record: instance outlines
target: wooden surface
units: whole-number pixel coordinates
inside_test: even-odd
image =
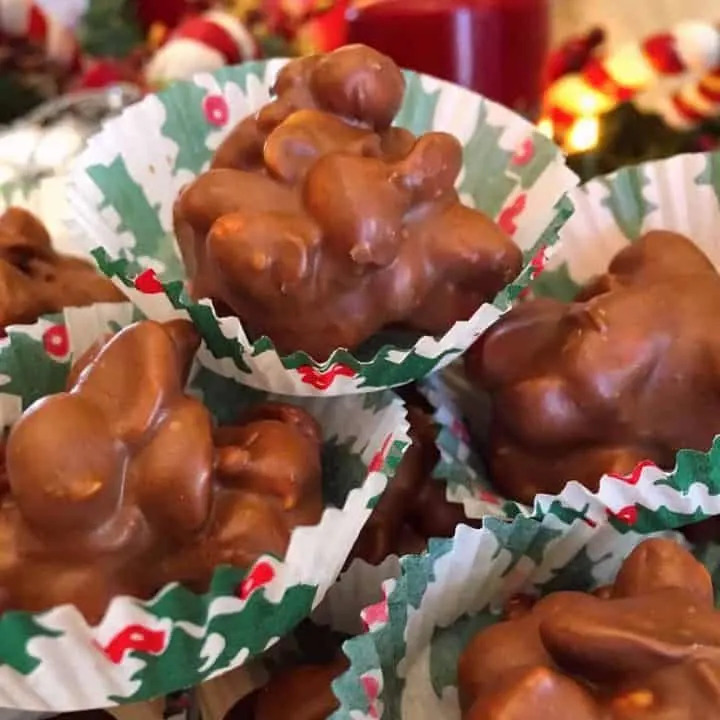
[[[669,28],[675,23],[685,20],[713,20],[720,21],[720,3],[715,0],[550,0],[553,7],[554,32],[556,41],[596,24],[603,26],[607,31],[611,46],[634,40],[647,34]]]

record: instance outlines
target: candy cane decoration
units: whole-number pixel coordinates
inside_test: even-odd
[[[667,125],[676,129],[685,131],[691,130],[706,121],[720,116],[720,66],[700,78],[690,81],[662,102],[659,109]]]
[[[37,3],[30,0],[0,0],[0,37],[4,35],[9,38],[25,39],[29,42],[43,49],[48,60],[70,70],[78,69],[80,59],[80,52],[77,40],[71,31],[58,22]]]
[[[699,22],[686,22],[678,25],[669,32],[652,35],[640,43],[629,44],[602,58],[594,52],[579,72],[567,74],[560,77],[547,88],[544,101],[544,117],[551,122],[556,131],[564,132],[581,118],[603,114],[622,102],[630,100],[662,78],[692,73],[708,73],[720,66],[720,30],[713,25]]]
[[[208,11],[188,18],[173,31],[148,64],[145,74],[148,82],[152,85],[159,86],[175,80],[186,79],[199,72],[211,72],[224,66],[236,64],[258,57],[259,49],[255,40],[247,28],[239,19],[228,13],[221,11]]]

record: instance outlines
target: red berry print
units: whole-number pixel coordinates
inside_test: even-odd
[[[636,524],[638,519],[638,511],[636,506],[627,506],[615,513],[608,511],[608,514],[627,525],[631,526]]]
[[[373,456],[368,466],[368,473],[377,472],[381,472],[384,465],[386,455],[391,439],[391,434],[388,434],[384,439],[381,447]]]
[[[362,617],[366,630],[369,630],[380,625],[387,624],[389,617],[389,610],[387,600],[383,598],[383,600],[362,610]]]
[[[658,468],[655,464],[649,460],[644,460],[636,465],[632,472],[627,475],[622,475],[613,473],[609,473],[608,476],[619,481],[633,486],[638,484],[642,476],[643,470],[650,468]]]
[[[531,162],[535,154],[535,147],[532,138],[527,138],[517,147],[510,163],[515,166],[523,166]]]
[[[137,624],[127,626],[119,632],[101,649],[113,664],[119,664],[123,662],[127,653],[133,651],[156,655],[161,654],[166,644],[166,633],[160,630],[156,630]]]
[[[222,127],[228,123],[230,113],[228,105],[224,97],[213,94],[205,97],[203,101],[203,111],[208,122],[217,127]]]
[[[154,270],[152,269],[147,269],[137,276],[134,281],[134,285],[136,289],[145,294],[157,294],[163,292],[163,288]]]
[[[356,376],[354,369],[342,363],[336,363],[324,371],[319,371],[309,365],[299,366],[297,370],[302,382],[320,390],[327,390],[338,377],[346,377],[351,378]]]
[[[44,348],[47,354],[52,357],[58,359],[66,357],[70,350],[70,342],[66,327],[63,325],[54,325],[43,333],[42,340]]]
[[[276,576],[276,572],[273,566],[269,563],[265,561],[259,561],[253,568],[247,577],[241,583],[238,591],[238,595],[241,600],[245,600],[255,591],[267,585],[274,580]]]
[[[527,203],[527,194],[521,194],[508,206],[502,210],[498,219],[498,225],[509,235],[514,235],[517,230],[517,225],[516,220],[521,215],[525,208]]]

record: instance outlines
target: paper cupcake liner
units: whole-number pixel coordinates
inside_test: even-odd
[[[209,593],[199,596],[173,583],[149,601],[115,598],[100,624],[91,627],[72,606],[64,606],[42,613],[8,612],[0,617],[0,707],[34,710],[69,711],[140,701],[198,683],[239,665],[268,648],[310,614],[336,579],[360,531],[409,442],[404,405],[390,392],[336,399],[312,398],[289,399],[310,411],[322,425],[325,440],[323,452],[325,510],[318,526],[296,528],[284,559],[264,555],[248,572],[226,566],[216,570]],[[33,400],[63,389],[72,358],[109,330],[116,330],[139,318],[139,310],[128,304],[89,307],[44,318],[34,325],[9,327],[8,337],[0,342],[0,421],[8,427]],[[270,396],[238,384],[238,373],[232,362],[217,360],[203,347],[197,357],[188,388],[202,399],[219,422],[237,417],[238,408]]]
[[[568,194],[576,211],[560,232],[560,242],[554,246],[544,270],[532,283],[533,293],[570,300],[587,280],[605,271],[617,252],[652,229],[677,231],[692,239],[720,269],[720,241],[716,229],[720,221],[720,154],[697,154],[641,165],[592,181]],[[581,517],[591,524],[598,524],[608,517],[616,526],[648,531],[678,527],[720,514],[720,434],[706,453],[683,448],[677,455],[675,467],[668,473],[647,460],[626,475],[603,475],[596,493],[575,482],[569,482],[559,495],[538,494],[533,508],[501,501],[502,512],[511,516],[517,512],[538,517],[551,513],[563,517]],[[425,381],[426,392],[437,394],[434,404],[441,404],[468,423],[475,446],[482,447],[487,434],[489,412],[480,393],[471,387],[458,363]],[[471,463],[455,463],[455,477],[449,476],[449,496],[463,501],[470,516],[476,498],[492,490],[492,479],[477,458]],[[456,433],[457,450],[452,452],[452,441],[444,443],[452,459],[461,460],[470,453],[468,439]]]
[[[498,620],[503,603],[517,593],[544,594],[559,590],[590,590],[611,581],[629,552],[647,536],[632,532],[619,532],[609,522],[592,529],[582,522],[565,523],[550,515],[539,522],[519,515],[511,524],[490,518],[481,531],[460,526],[453,540],[434,542],[428,554],[402,558],[402,576],[385,584],[386,600],[362,612],[370,631],[345,643],[344,650],[351,662],[350,670],[332,685],[341,706],[331,720],[368,720],[386,717],[393,720],[460,720],[457,684],[457,661],[465,645],[475,633]],[[720,583],[720,547],[714,545],[696,553],[713,575],[717,594]]]
[[[122,287],[133,287],[146,294],[137,300],[146,316],[161,320],[171,308],[181,309],[193,319],[215,357],[233,360],[245,385],[289,395],[339,395],[369,392],[414,381],[458,358],[525,286],[535,271],[530,262],[540,247],[551,244],[572,210],[562,195],[577,183],[560,150],[530,124],[507,109],[469,91],[430,77],[408,72],[405,102],[395,122],[417,133],[443,129],[452,133],[464,144],[466,164],[457,185],[463,201],[496,218],[525,252],[526,266],[517,279],[466,321],[457,323],[442,337],[423,336],[412,344],[406,339],[375,337],[365,355],[338,349],[322,364],[300,351],[281,357],[266,336],[252,342],[237,318],[217,318],[209,301],[193,302],[184,291],[185,273],[172,232],[172,207],[180,189],[208,167],[212,154],[229,130],[240,120],[267,102],[272,84],[285,59],[245,64],[198,76],[147,98],[107,123],[75,163],[70,175],[68,196],[74,235],[95,257],[102,270]]]

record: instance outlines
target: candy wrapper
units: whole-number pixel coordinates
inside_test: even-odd
[[[201,597],[177,585],[169,585],[148,602],[116,597],[100,623],[92,628],[74,608],[66,605],[43,613],[7,612],[0,617],[0,706],[26,709],[69,711],[139,701],[196,684],[239,665],[270,647],[312,611],[333,583],[371,510],[408,443],[404,406],[391,392],[338,399],[298,400],[322,425],[325,510],[319,525],[295,529],[284,560],[265,555],[246,572],[227,567],[217,569],[209,592]],[[88,348],[98,338],[139,318],[138,310],[130,304],[85,308],[43,318],[33,326],[12,326],[0,348],[0,417],[4,426],[11,426],[22,410],[38,398],[62,390],[73,358]],[[238,372],[231,362],[216,359],[203,347],[197,355],[190,382],[191,392],[200,397],[219,421],[236,417],[240,408],[267,396],[237,383]]]
[[[614,255],[626,245],[653,229],[676,231],[693,240],[720,269],[720,252],[716,230],[720,215],[720,154],[698,154],[678,157],[622,170],[616,174],[594,180],[568,194],[576,211],[560,232],[560,242],[554,246],[543,271],[534,281],[531,288],[535,294],[571,300],[584,282],[605,271]],[[640,531],[676,528],[720,513],[720,441],[717,436],[706,453],[685,449],[678,453],[674,469],[668,473],[647,460],[626,475],[604,475],[596,493],[575,482],[569,482],[558,496],[538,494],[532,509],[517,504],[514,512],[583,517],[589,523],[599,523],[609,516],[612,523],[634,527]],[[428,380],[428,391],[437,395],[436,403],[444,405],[468,423],[474,441],[456,434],[456,456],[461,458],[469,454],[469,444],[480,450],[487,436],[488,409],[481,393],[471,387],[459,367],[455,366]],[[471,503],[493,488],[491,479],[475,457],[474,476],[457,474],[450,482],[450,496]],[[506,510],[513,514],[512,506],[506,505]]]
[[[560,151],[534,127],[506,109],[464,89],[424,76],[408,73],[405,100],[395,123],[418,133],[439,129],[453,133],[464,145],[466,163],[458,184],[462,199],[497,220],[525,252],[525,270],[489,304],[484,305],[467,321],[457,323],[441,338],[425,336],[418,340],[383,336],[371,338],[367,352],[335,351],[321,364],[302,351],[281,357],[267,338],[251,341],[237,318],[217,318],[209,301],[192,302],[184,290],[185,273],[172,233],[172,206],[181,188],[207,168],[214,151],[235,123],[268,102],[271,86],[284,60],[251,63],[196,76],[192,82],[179,82],[160,94],[150,96],[105,126],[74,165],[69,193],[73,229],[106,274],[145,293],[140,305],[146,316],[161,320],[175,307],[190,314],[215,357],[232,359],[244,384],[289,395],[339,395],[367,392],[408,383],[448,364],[468,347],[526,285],[534,271],[531,262],[540,247],[550,242],[571,211],[562,196],[576,182]]]
[[[403,558],[401,578],[388,581],[383,588],[386,598],[362,611],[369,632],[345,643],[344,649],[351,662],[350,670],[334,682],[333,688],[341,706],[331,720],[367,720],[387,717],[396,720],[460,720],[457,684],[457,663],[461,652],[473,635],[498,620],[503,603],[518,593],[543,594],[559,590],[588,591],[612,581],[627,554],[646,537],[631,531],[620,532],[609,523],[593,528],[580,521],[567,524],[552,516],[540,522],[520,516],[510,524],[491,519],[481,531],[460,527],[454,539],[433,543],[428,554]],[[720,581],[720,553],[715,546],[697,554],[713,576],[717,593]]]

